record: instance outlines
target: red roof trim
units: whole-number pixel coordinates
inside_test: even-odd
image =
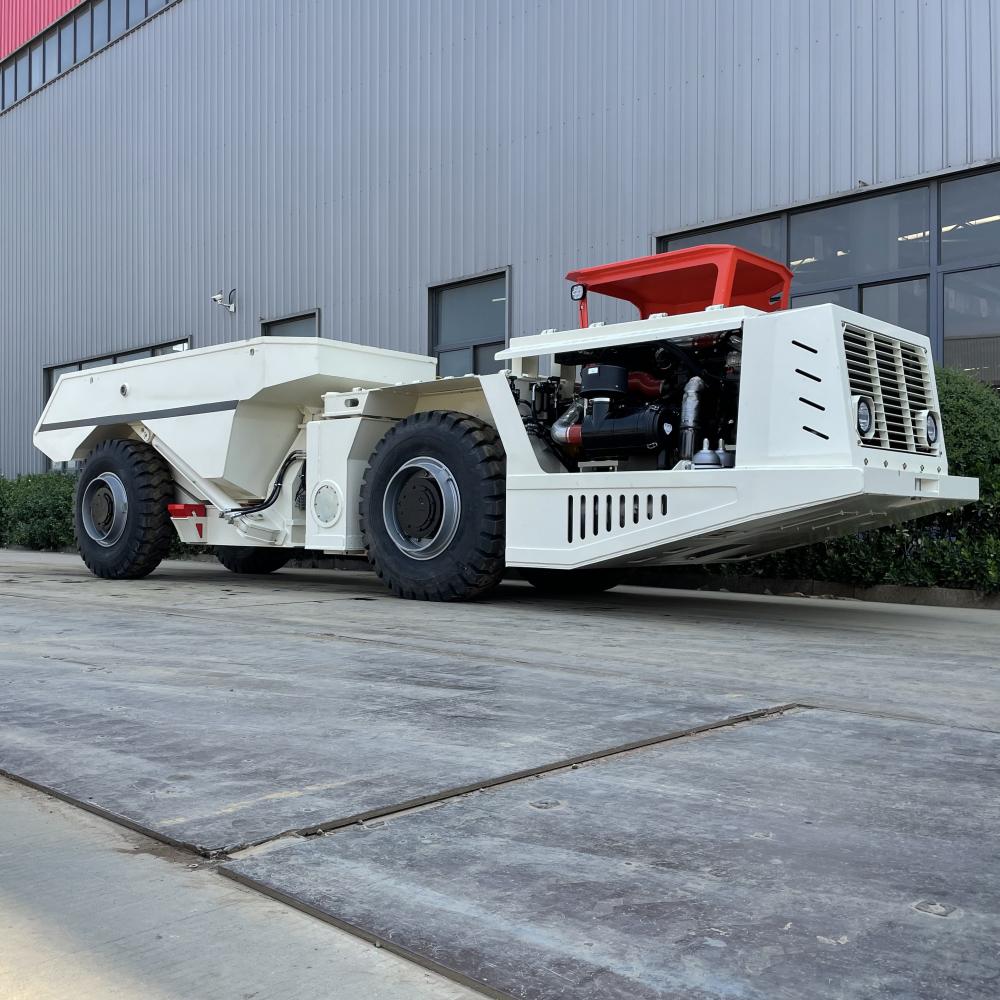
[[[80,4],[83,0],[0,0],[0,59],[5,58],[61,19],[67,13]]]

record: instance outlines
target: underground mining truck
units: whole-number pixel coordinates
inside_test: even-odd
[[[83,461],[74,502],[80,555],[94,574],[111,579],[144,577],[165,557],[175,532],[186,542],[212,546],[224,566],[237,573],[271,573],[300,551],[365,555],[385,583],[401,597],[434,600],[474,599],[491,591],[511,566],[539,588],[571,593],[610,587],[624,568],[736,561],[941,510],[977,499],[978,481],[949,475],[928,338],[832,304],[788,310],[791,274],[784,266],[735,247],[712,245],[572,271],[571,298],[579,305],[580,327],[515,338],[497,357],[507,368],[494,375],[437,378],[429,357],[317,339],[268,337],[62,375],[35,428],[34,443],[54,461]],[[608,324],[588,321],[588,295],[622,298],[639,309],[638,320]]]

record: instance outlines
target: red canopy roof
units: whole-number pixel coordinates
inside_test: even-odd
[[[590,291],[630,301],[638,307],[643,319],[654,313],[678,314],[701,311],[711,305],[746,305],[766,312],[788,307],[792,272],[784,265],[736,246],[706,245],[608,264],[573,270],[566,275],[567,279],[583,285]]]

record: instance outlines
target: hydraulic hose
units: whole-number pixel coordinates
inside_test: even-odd
[[[302,451],[294,451],[287,456],[279,470],[272,488],[266,499],[260,503],[253,506],[231,508],[220,512],[220,516],[239,516],[261,512],[274,504],[277,500],[283,487],[284,477],[289,467],[295,462],[306,458],[306,453]]]

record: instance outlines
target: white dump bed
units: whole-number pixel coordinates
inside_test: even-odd
[[[62,375],[42,414],[34,434],[34,444],[54,461],[81,459],[102,436],[121,436],[114,430],[140,421],[198,472],[236,496],[261,496],[268,479],[295,438],[307,410],[322,408],[322,394],[434,378],[437,365],[434,358],[315,338],[276,338],[267,337]]]

